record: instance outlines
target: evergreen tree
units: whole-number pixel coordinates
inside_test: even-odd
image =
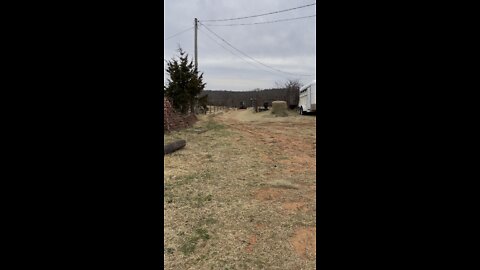
[[[193,62],[188,60],[188,54],[180,48],[178,49],[179,53],[178,60],[173,57],[171,61],[167,61],[167,67],[166,71],[169,75],[170,79],[167,79],[167,85],[165,88],[165,95],[173,101],[174,108],[184,114],[188,112],[189,108],[192,113],[198,100],[198,97],[205,87],[205,83],[203,83],[203,73],[199,74],[199,73]]]

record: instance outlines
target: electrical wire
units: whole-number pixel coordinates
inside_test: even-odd
[[[248,18],[258,17],[268,15],[284,12],[297,9],[304,8],[310,6],[316,5],[316,1],[315,3],[310,4],[293,8],[283,10],[272,12],[261,14],[249,16],[235,18],[227,19],[206,20],[202,20],[205,22],[220,21],[238,20]]]
[[[210,39],[216,43],[218,45],[233,55],[238,57],[242,60],[249,64],[258,69],[259,67],[250,62],[241,56],[235,53],[228,49],[213,38],[206,32],[199,28],[199,30],[203,33]],[[267,72],[269,72],[273,74],[277,74],[269,70],[261,69]]]
[[[209,24],[206,26],[215,26],[213,27],[220,26],[235,26],[248,25],[252,25],[265,24],[279,22],[296,20],[301,19],[315,17],[316,15],[315,13],[315,15],[300,17],[293,18],[287,19],[283,19],[271,21],[263,22],[252,23],[238,24],[233,24],[219,25]]]
[[[166,38],[165,37],[165,41],[172,38],[185,32],[194,28],[195,27],[190,27],[190,28],[183,30],[173,35]]]
[[[203,33],[210,39],[216,43],[218,45],[224,49],[232,54],[241,58],[242,59],[244,59],[240,56],[239,56],[218,42],[213,38],[208,33],[204,31],[200,28],[198,29]]]
[[[198,22],[202,25],[209,31],[212,33],[227,44],[228,45],[243,55],[260,64],[261,65],[278,72],[290,75],[301,76],[312,76],[314,75],[298,74],[292,73],[283,71],[272,67],[261,62],[257,60],[243,52],[232,45],[227,41],[214,32],[202,23],[200,22]]]
[[[204,26],[207,30],[216,36],[228,45],[243,55],[260,64],[268,68],[285,74],[299,76],[305,76],[307,77],[312,76],[314,75],[298,74],[292,73],[283,71],[272,67],[261,62],[257,60],[243,52],[232,45],[227,41],[214,32],[206,26],[201,22],[199,21],[200,24]]]

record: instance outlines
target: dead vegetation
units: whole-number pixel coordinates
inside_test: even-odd
[[[315,117],[293,115],[275,118],[265,117],[269,112],[257,113],[246,111],[231,111],[220,114],[201,116],[194,127],[164,135],[164,143],[184,139],[188,142],[185,147],[164,157],[164,236],[164,269],[315,269],[316,250],[312,244],[316,242],[315,171]]]

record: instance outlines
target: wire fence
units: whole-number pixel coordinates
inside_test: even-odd
[[[225,106],[221,106],[207,105],[207,110],[202,113],[207,114],[214,114],[219,112],[223,112],[231,110],[236,110],[239,108],[235,107]]]

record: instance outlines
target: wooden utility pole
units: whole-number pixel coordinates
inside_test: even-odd
[[[195,34],[194,41],[194,46],[195,62],[195,66],[198,71],[198,59],[197,42],[197,36],[198,24],[198,20],[196,17],[194,20],[194,29],[195,27],[194,36]]]

